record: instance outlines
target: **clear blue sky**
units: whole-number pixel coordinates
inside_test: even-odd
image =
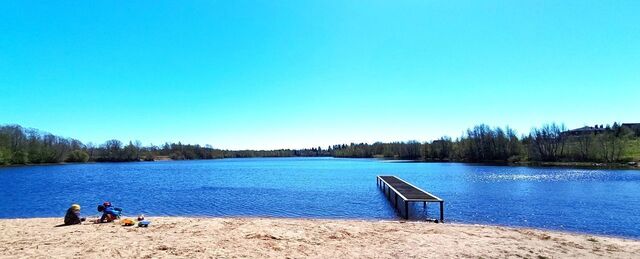
[[[480,123],[501,126],[509,125],[522,133],[545,122],[563,122],[569,127],[618,122],[640,122],[640,1],[344,1],[272,1],[21,1],[4,1],[0,7],[0,124],[20,124],[88,142],[101,143],[108,139],[141,140],[144,144],[174,141],[233,149],[299,148],[342,143],[405,140],[431,140],[443,135],[460,136],[464,129]]]

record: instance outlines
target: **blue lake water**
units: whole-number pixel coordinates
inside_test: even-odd
[[[376,184],[375,175],[396,175],[444,199],[445,203],[445,220],[449,222],[476,223],[542,228],[640,238],[640,171],[490,166],[455,163],[402,163],[365,159],[306,158],[260,158],[187,161],[83,164],[0,168],[0,218],[45,217],[62,217],[70,204],[79,203],[85,216],[97,216],[96,205],[107,200],[124,209],[126,215],[134,216],[141,213],[156,216],[255,216],[374,219],[399,219],[398,215]],[[411,207],[411,215],[421,221],[425,214],[421,204]],[[437,217],[437,204],[432,204],[426,213],[430,217]]]

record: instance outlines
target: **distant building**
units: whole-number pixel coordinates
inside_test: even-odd
[[[630,129],[632,131],[636,134],[634,135],[640,136],[640,123],[624,123],[620,125],[622,126],[621,127]]]
[[[566,131],[561,134],[575,136],[595,134],[603,133],[610,130],[609,126],[605,127],[602,125],[596,125],[592,126],[586,126],[579,128]],[[628,129],[632,131],[638,136],[640,136],[640,123],[621,123],[620,127]]]
[[[605,132],[607,130],[602,126],[604,125],[596,125],[592,127],[591,126],[587,126],[563,132],[563,134],[568,135],[575,135],[573,136],[583,135],[596,134]]]

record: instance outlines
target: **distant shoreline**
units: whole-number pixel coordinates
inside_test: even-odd
[[[621,169],[640,170],[640,162],[633,165],[626,163],[608,163],[586,162],[543,162],[535,161],[513,162],[492,161],[484,162],[449,161],[427,160],[408,160],[384,158],[379,157],[375,158],[357,158],[343,157],[321,156],[315,156],[318,157],[344,159],[375,159],[383,161],[406,163],[455,163],[479,165],[493,165],[519,167],[547,167],[570,168],[603,169]],[[69,165],[90,164],[113,163],[135,163],[142,162],[146,163],[174,161],[194,161],[215,160],[228,159],[273,158],[314,158],[312,157],[299,157],[294,156],[290,157],[253,157],[231,158],[199,159],[194,159],[190,160],[184,159],[180,160],[166,159],[162,159],[151,161],[109,161],[73,162],[50,163],[32,164],[22,164],[0,165],[0,168],[20,167],[41,166]]]
[[[332,145],[325,148],[320,146],[302,149],[242,150],[224,150],[207,145],[203,146],[198,145],[167,142],[160,146],[143,146],[140,141],[131,141],[127,144],[115,139],[107,140],[104,144],[98,145],[91,143],[84,144],[76,139],[60,137],[34,129],[24,128],[19,125],[0,125],[0,165],[11,165],[74,162],[135,162],[139,161],[215,159],[234,158],[302,157],[367,158],[394,159],[410,159],[416,162],[455,162],[481,164],[488,164],[492,163],[525,166],[549,166],[603,168],[621,168],[636,169],[640,160],[640,123],[622,124],[615,123],[611,126],[600,126],[592,128],[589,134],[574,131],[567,131],[564,126],[553,123],[544,125],[540,128],[533,128],[529,134],[518,137],[514,131],[509,128],[491,127],[483,123],[470,128],[459,138],[444,137],[428,142],[409,141],[405,142],[392,142],[356,143]],[[589,161],[587,162],[543,162],[545,161]],[[51,145],[51,140],[59,144]]]
[[[394,161],[412,163],[457,163],[479,165],[495,165],[500,166],[523,167],[547,167],[570,168],[577,168],[600,169],[625,169],[640,170],[640,164],[630,165],[626,163],[608,163],[586,162],[539,162],[535,161],[515,162],[501,162],[497,161],[491,162],[476,162],[454,161],[435,161],[413,160],[406,160],[384,159],[380,159],[387,161]]]

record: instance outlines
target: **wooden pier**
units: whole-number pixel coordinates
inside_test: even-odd
[[[377,184],[382,190],[390,201],[394,204],[396,210],[400,211],[398,207],[398,196],[404,203],[404,216],[407,220],[409,217],[409,204],[412,202],[422,202],[425,208],[428,202],[435,202],[439,203],[440,213],[440,217],[439,222],[443,222],[444,218],[444,201],[436,196],[417,187],[395,176],[376,176]]]

